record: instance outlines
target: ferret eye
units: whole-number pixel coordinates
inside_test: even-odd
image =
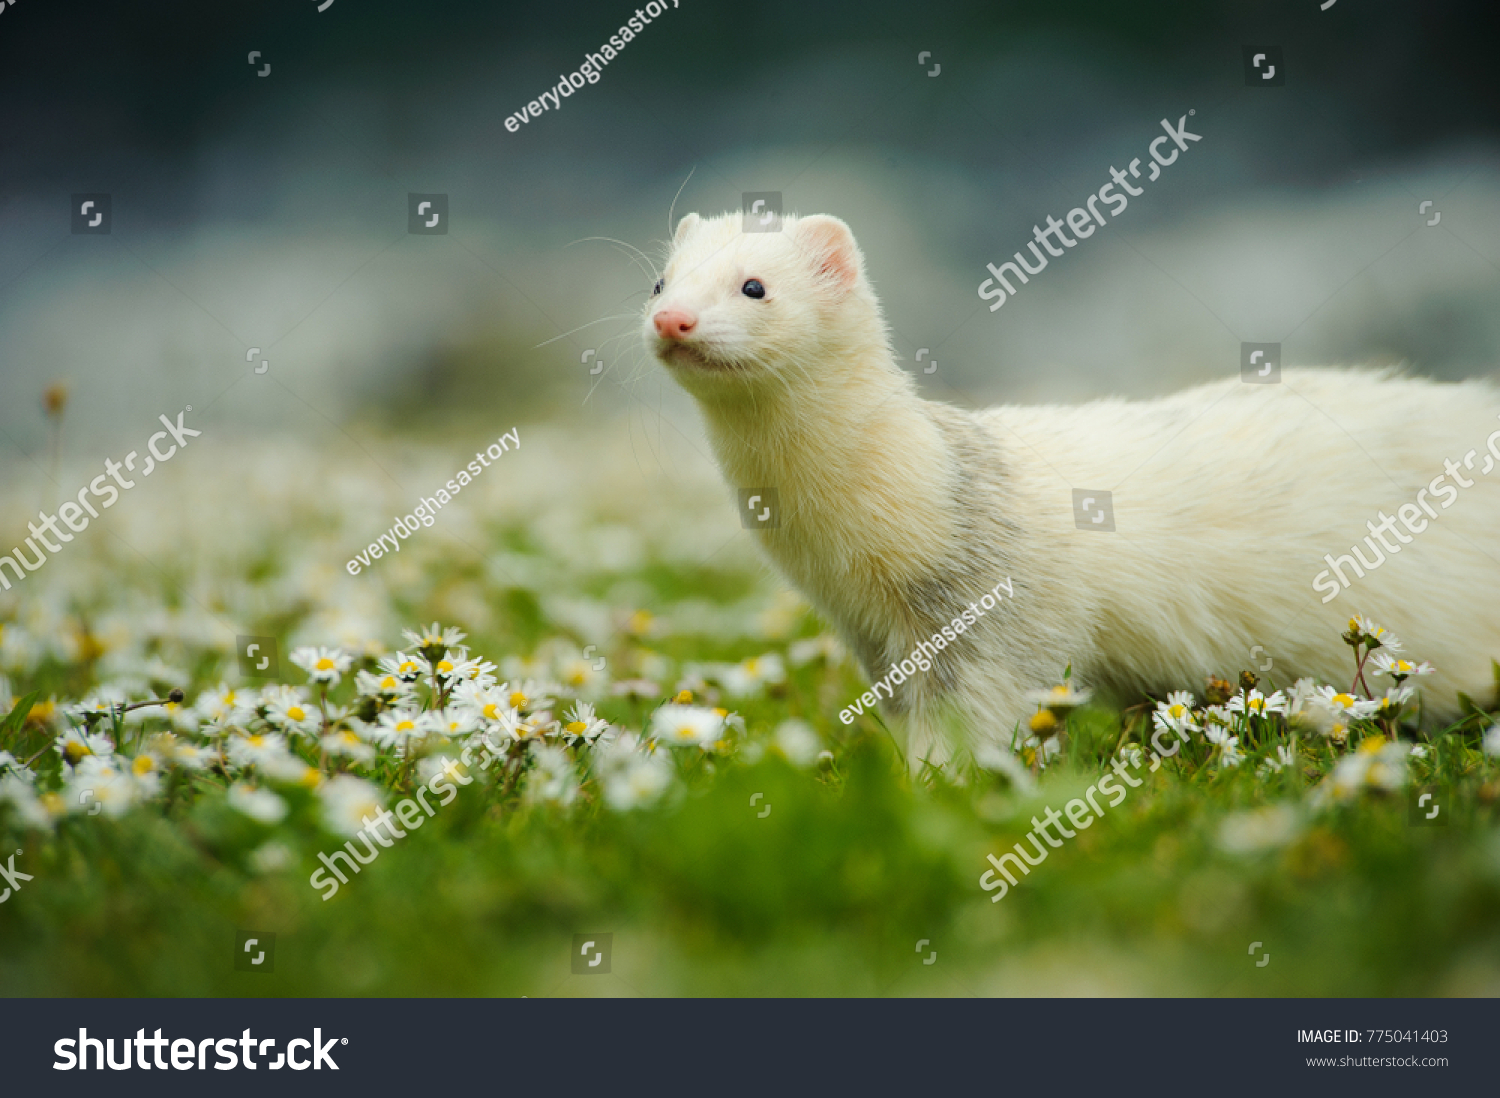
[[[745,282],[742,288],[742,294],[753,299],[763,299],[766,294],[765,286],[758,280],[752,279]]]
[[[664,279],[658,279],[654,285],[652,292],[652,297],[659,295],[664,288]]]

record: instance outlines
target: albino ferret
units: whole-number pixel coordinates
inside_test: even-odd
[[[1432,661],[1437,673],[1420,681],[1429,718],[1457,715],[1456,691],[1491,697],[1492,657],[1500,656],[1500,393],[1485,380],[1453,384],[1349,370],[1286,370],[1278,386],[1220,380],[1161,399],[969,411],[919,398],[912,377],[897,367],[881,311],[850,228],[832,216],[785,217],[780,232],[743,232],[741,215],[687,216],[677,226],[669,260],[645,310],[643,333],[650,349],[700,405],[722,474],[738,490],[774,489],[779,514],[754,533],[778,568],[834,625],[874,681],[924,642],[931,667],[887,688],[881,710],[905,736],[909,757],[941,763],[959,747],[948,730],[957,726],[978,740],[1005,741],[1037,709],[1029,694],[1053,685],[1069,663],[1076,683],[1130,703],[1146,692],[1201,687],[1207,674],[1270,666],[1274,682],[1306,675],[1340,685],[1352,680],[1351,650],[1340,638],[1353,614],[1367,615],[1399,636],[1409,657]],[[981,615],[963,612],[999,583],[1013,593]]]

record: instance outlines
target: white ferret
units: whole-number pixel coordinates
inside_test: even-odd
[[[1500,391],[1484,380],[1445,384],[1384,373],[1288,369],[1275,386],[1220,380],[1161,399],[969,411],[922,399],[894,359],[882,314],[850,228],[830,216],[785,217],[780,232],[743,232],[740,215],[687,216],[677,226],[668,264],[646,308],[643,331],[648,346],[700,406],[722,474],[735,489],[776,489],[780,522],[754,532],[775,564],[835,626],[873,681],[920,646],[931,666],[886,689],[880,708],[905,737],[909,758],[942,762],[953,753],[955,724],[977,740],[1005,741],[1038,708],[1029,695],[1054,684],[1069,663],[1076,682],[1120,701],[1204,684],[1206,675],[1267,666],[1283,684],[1304,675],[1340,685],[1353,679],[1351,650],[1340,638],[1355,613],[1384,625],[1437,671],[1419,680],[1429,719],[1455,717],[1460,689],[1487,702],[1493,689],[1491,658],[1500,655]],[[1073,489],[1090,490],[1089,519],[1107,514],[1102,489],[1112,492],[1113,525],[1080,520]],[[969,609],[999,584],[1012,592],[981,615]]]

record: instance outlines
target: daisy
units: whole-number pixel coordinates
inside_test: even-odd
[[[1178,691],[1170,694],[1165,702],[1158,703],[1156,711],[1152,715],[1153,723],[1157,731],[1170,731],[1176,733],[1181,733],[1189,730],[1198,731],[1199,727],[1194,720],[1192,709],[1195,699],[1189,691]]]
[[[784,683],[786,678],[785,667],[780,656],[773,652],[761,656],[749,658],[738,664],[722,666],[718,671],[718,679],[730,697],[743,697],[757,695],[767,686]]]
[[[1219,744],[1220,749],[1219,760],[1221,766],[1237,767],[1246,757],[1238,750],[1238,736],[1226,738],[1223,742]]]
[[[535,765],[528,777],[526,789],[526,798],[534,803],[538,801],[565,807],[573,802],[579,790],[577,778],[567,752],[559,747],[543,744],[536,744],[531,752]]]
[[[33,830],[51,829],[55,815],[63,814],[67,809],[56,793],[49,793],[39,797],[28,782],[11,773],[5,773],[0,779],[0,805],[9,804],[22,825]],[[58,809],[55,814],[52,808]]]
[[[419,655],[409,655],[403,652],[398,652],[392,655],[381,658],[378,665],[383,676],[392,676],[406,684],[412,684],[431,672],[431,665]]]
[[[376,697],[389,701],[406,698],[413,692],[416,675],[410,681],[383,667],[379,674],[363,670],[356,671],[356,690],[361,696]]]
[[[226,801],[231,808],[265,825],[273,826],[285,818],[289,810],[284,800],[273,792],[242,783],[234,783],[227,792]]]
[[[557,660],[556,672],[563,685],[573,692],[592,696],[600,693],[609,680],[603,656],[585,660],[581,652],[573,650]]]
[[[201,719],[221,730],[233,725],[243,726],[251,720],[259,703],[257,692],[249,688],[232,688],[221,682],[217,688],[200,695],[196,703],[196,709]]]
[[[497,722],[505,711],[513,709],[509,703],[509,695],[492,686],[487,687],[475,681],[465,681],[458,684],[450,707],[462,708],[473,714],[475,720],[489,724]]]
[[[1487,730],[1482,742],[1482,748],[1485,754],[1493,756],[1500,756],[1500,723]]]
[[[410,741],[414,739],[420,740],[436,729],[428,713],[402,708],[387,710],[379,714],[375,723],[363,725],[366,736],[373,743],[403,756],[406,752]]]
[[[1339,692],[1333,687],[1325,685],[1319,688],[1316,701],[1328,711],[1335,715],[1349,719],[1358,719],[1371,716],[1379,707],[1379,703],[1360,699],[1351,694]]]
[[[594,743],[600,735],[610,727],[607,721],[598,718],[595,714],[594,706],[579,699],[565,715],[567,723],[562,724],[561,732],[568,737],[570,744],[581,740],[588,745]]]
[[[723,718],[714,710],[697,706],[677,704],[669,704],[661,707],[652,714],[651,737],[674,746],[698,746],[706,749],[716,741],[723,726]]]
[[[1416,688],[1409,685],[1401,685],[1398,679],[1398,685],[1388,689],[1383,696],[1374,700],[1378,713],[1383,716],[1393,716],[1399,713],[1404,704],[1416,694]]]
[[[261,701],[267,712],[268,720],[278,727],[296,734],[313,735],[321,728],[322,712],[309,704],[302,689],[290,686],[280,686],[267,690],[262,696]]]
[[[114,745],[104,734],[81,732],[76,729],[69,729],[56,740],[53,746],[62,756],[66,772],[77,766],[87,757],[106,757],[114,754]]]
[[[403,630],[403,636],[412,647],[441,654],[451,647],[459,645],[468,635],[456,627],[443,628],[439,623],[433,622],[424,631]]]
[[[796,767],[803,768],[809,766],[815,761],[822,744],[815,730],[807,722],[796,719],[790,719],[780,723],[773,736],[772,746]]]
[[[331,686],[337,685],[353,663],[352,657],[341,650],[322,647],[306,646],[294,650],[289,657],[292,663],[303,669],[308,675],[309,681],[325,683]]]
[[[497,689],[505,696],[510,707],[520,710],[530,710],[549,705],[561,690],[557,684],[532,679],[503,683]]]
[[[1286,714],[1289,702],[1279,689],[1267,697],[1256,688],[1236,695],[1229,700],[1226,707],[1228,711],[1264,717],[1274,714]]]
[[[1292,765],[1296,759],[1292,748],[1286,745],[1278,745],[1275,754],[1262,760],[1261,767],[1261,773],[1277,773],[1286,767]]]
[[[1030,690],[1027,695],[1028,701],[1055,711],[1069,710],[1086,704],[1091,697],[1091,692],[1086,690],[1075,690],[1070,683],[1061,683],[1047,690]],[[1186,708],[1192,705],[1192,695],[1186,692],[1178,692],[1168,700],[1181,698]]]
[[[288,754],[285,738],[281,734],[272,733],[248,736],[231,736],[226,745],[226,754],[229,760],[234,766],[242,768],[261,765]]]
[[[611,691],[612,695],[627,697],[633,700],[649,700],[658,697],[662,692],[661,687],[654,682],[640,678],[620,680],[612,684]]]
[[[321,749],[330,756],[348,758],[361,765],[368,765],[374,761],[376,752],[374,748],[349,730],[338,730],[322,737],[320,741]]]
[[[451,739],[469,735],[480,729],[480,721],[473,713],[460,707],[451,707],[447,709],[426,714],[429,727],[434,731]]]
[[[364,817],[375,815],[384,805],[385,798],[382,790],[373,783],[350,775],[338,775],[324,783],[317,789],[323,808],[324,820],[329,829],[337,834],[356,836],[364,827]]]
[[[1004,775],[1015,789],[1023,793],[1029,793],[1035,790],[1035,779],[1019,757],[995,744],[986,742],[974,749],[973,756],[976,764],[986,770]]]
[[[799,640],[792,643],[788,650],[788,659],[793,667],[800,667],[819,658],[829,664],[837,663],[844,656],[844,649],[837,637],[831,634],[824,634],[817,637]]]
[[[1382,627],[1365,617],[1357,615],[1349,619],[1348,628],[1345,638],[1353,645],[1365,644],[1371,649],[1384,648],[1391,652],[1400,652],[1403,646],[1399,639]]]
[[[1370,658],[1370,664],[1379,672],[1390,676],[1399,683],[1407,677],[1431,675],[1435,669],[1425,661],[1418,663],[1394,656],[1386,651],[1377,651]]]
[[[604,798],[609,807],[617,811],[626,811],[646,806],[656,801],[672,783],[672,767],[662,755],[647,755],[632,753],[605,779],[603,791]]]

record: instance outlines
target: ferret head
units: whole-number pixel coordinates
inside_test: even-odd
[[[690,212],[678,224],[663,277],[656,283],[645,311],[643,334],[648,346],[684,387],[699,397],[723,395],[768,381],[783,389],[800,381],[819,382],[818,372],[847,369],[850,357],[885,345],[885,333],[876,300],[865,276],[862,256],[847,224],[831,216],[784,217],[780,232],[744,232],[742,214],[725,214],[706,219]]]

